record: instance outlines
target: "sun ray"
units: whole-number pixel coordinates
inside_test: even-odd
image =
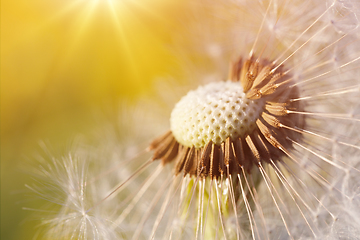
[[[73,56],[76,52],[76,51],[82,43],[86,34],[86,32],[90,26],[90,22],[94,21],[93,17],[96,10],[97,5],[97,1],[89,1],[84,7],[84,9],[81,15],[79,15],[76,24],[74,24],[74,29],[72,29],[74,32],[73,36],[69,43],[68,42],[67,47],[65,50],[65,56],[63,60],[62,59],[63,64],[70,62]]]
[[[131,72],[135,77],[139,78],[139,74],[138,73],[139,69],[137,67],[136,61],[133,56],[135,55],[132,53],[129,41],[126,36],[126,34],[122,25],[123,24],[122,22],[126,19],[122,19],[123,21],[120,18],[121,14],[118,13],[113,0],[107,0],[108,4],[109,10],[111,13],[112,21],[115,26],[116,31],[115,31],[117,38],[118,36],[119,43],[119,47],[123,53],[125,55],[123,55],[126,59],[127,66],[125,66],[130,68]],[[126,3],[121,3],[122,5]],[[119,7],[123,7],[125,6],[121,6]]]

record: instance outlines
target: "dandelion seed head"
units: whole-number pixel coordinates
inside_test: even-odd
[[[211,141],[219,145],[229,137],[235,139],[253,131],[255,127],[255,121],[263,110],[265,103],[263,99],[255,100],[247,99],[246,95],[243,90],[240,84],[228,81],[229,82],[221,82],[211,83],[205,86],[202,86],[195,90],[190,92],[177,103],[172,112],[170,120],[171,124],[171,130],[178,142],[189,147],[195,146],[197,148],[203,147],[207,143]]]
[[[220,13],[220,18],[205,18],[210,29],[202,26],[196,28],[195,33],[203,36],[188,34],[200,42],[192,53],[212,58],[215,67],[205,61],[206,78],[214,82],[200,87],[184,96],[173,109],[170,119],[170,130],[150,142],[151,157],[144,150],[141,157],[131,157],[141,148],[139,142],[147,142],[167,126],[168,115],[160,121],[141,115],[131,116],[126,113],[120,114],[126,124],[117,130],[127,129],[123,142],[116,141],[119,134],[112,128],[102,134],[112,138],[91,149],[94,161],[101,161],[103,174],[92,174],[93,179],[83,191],[73,191],[83,178],[70,168],[61,176],[73,176],[67,182],[58,177],[55,181],[66,193],[59,213],[48,225],[59,235],[62,229],[68,229],[65,236],[86,236],[90,239],[154,239],[355,239],[358,235],[360,199],[359,174],[360,85],[358,18],[359,8],[356,1],[299,1],[210,1],[208,6],[198,5],[196,11],[213,8],[214,14]],[[161,92],[172,96],[164,101],[169,107],[176,93],[161,88]],[[195,66],[190,79],[198,79],[199,67]],[[144,111],[158,112],[154,108],[144,107]],[[226,70],[230,61],[230,73],[226,79]]]
[[[268,60],[250,56],[250,58],[240,58],[230,64],[229,81],[211,83],[205,86],[199,87],[196,91],[191,91],[178,102],[172,112],[170,120],[171,130],[154,140],[147,150],[154,150],[153,160],[161,159],[163,164],[175,161],[175,174],[183,173],[196,176],[200,175],[204,177],[217,178],[235,173],[240,174],[243,168],[250,172],[254,166],[263,162],[280,161],[283,155],[287,155],[292,146],[292,142],[299,140],[300,134],[287,130],[297,127],[302,128],[304,124],[303,117],[289,114],[292,111],[303,111],[303,105],[299,103],[291,103],[290,99],[298,96],[298,90],[296,86],[290,87],[293,78],[284,69],[282,64],[275,64]]]

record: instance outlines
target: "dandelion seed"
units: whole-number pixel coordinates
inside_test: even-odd
[[[205,84],[187,93],[173,108],[170,119],[170,130],[154,139],[146,149],[152,153],[146,161],[140,156],[125,162],[113,171],[122,171],[115,177],[103,176],[87,183],[93,185],[92,193],[98,197],[85,207],[74,209],[78,214],[82,212],[89,217],[78,219],[80,228],[73,227],[65,234],[69,238],[75,238],[74,233],[84,236],[89,232],[85,227],[89,225],[92,233],[98,233],[99,208],[110,224],[100,228],[105,230],[96,235],[103,239],[116,239],[115,235],[127,239],[298,239],[357,237],[360,219],[357,213],[360,208],[359,187],[360,142],[359,138],[360,120],[360,83],[359,6],[350,1],[328,1],[327,5],[320,1],[231,1],[224,3],[211,2],[215,13],[225,14],[233,23],[220,33],[230,35],[248,30],[245,25],[255,22],[258,27],[248,32],[241,42],[235,35],[232,44],[224,43],[224,49],[231,47],[231,52],[236,54],[236,60],[231,63],[227,80]],[[257,11],[246,23],[234,20]],[[211,51],[209,55],[217,58],[224,57],[226,62],[231,61],[218,51],[215,55]],[[65,210],[60,214],[67,219],[77,220]],[[67,202],[62,209],[68,209],[72,206]],[[84,179],[70,179],[69,184]],[[108,192],[99,193],[100,186]]]

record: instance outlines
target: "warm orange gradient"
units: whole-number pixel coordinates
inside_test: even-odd
[[[71,136],[88,131],[93,123],[90,119],[94,109],[117,102],[122,99],[131,100],[144,93],[151,93],[154,80],[158,77],[178,74],[177,61],[170,48],[174,31],[178,33],[185,24],[183,18],[185,1],[180,0],[2,0],[1,5],[1,177],[1,239],[31,239],[39,222],[34,222],[30,212],[21,209],[28,200],[34,201],[33,196],[26,200],[22,192],[26,189],[23,185],[31,178],[21,170],[24,160],[33,157],[37,150],[36,146],[40,140],[48,141],[52,146],[65,145]]]

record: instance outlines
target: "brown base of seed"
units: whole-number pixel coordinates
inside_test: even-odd
[[[232,139],[229,137],[220,145],[213,144],[211,141],[201,148],[190,147],[184,146],[176,141],[171,131],[153,140],[147,150],[154,150],[152,160],[161,160],[163,165],[175,160],[175,174],[177,175],[184,171],[184,176],[188,174],[194,176],[203,178],[210,177],[211,179],[223,176],[227,177],[230,174],[241,174],[243,169],[249,173],[254,165],[258,165],[264,162],[277,161],[281,161],[283,156],[289,156],[289,151],[292,147],[292,141],[298,141],[301,135],[297,132],[290,129],[298,128],[303,128],[304,124],[304,120],[301,116],[291,113],[291,111],[302,111],[303,107],[299,103],[289,101],[300,96],[297,87],[289,86],[292,78],[285,73],[282,66],[275,67],[268,61],[251,57],[243,62],[241,58],[230,65],[229,80],[236,82],[240,82],[248,99],[257,99],[261,98],[265,99],[266,103],[262,113],[256,121],[256,129],[251,133],[243,137]]]

